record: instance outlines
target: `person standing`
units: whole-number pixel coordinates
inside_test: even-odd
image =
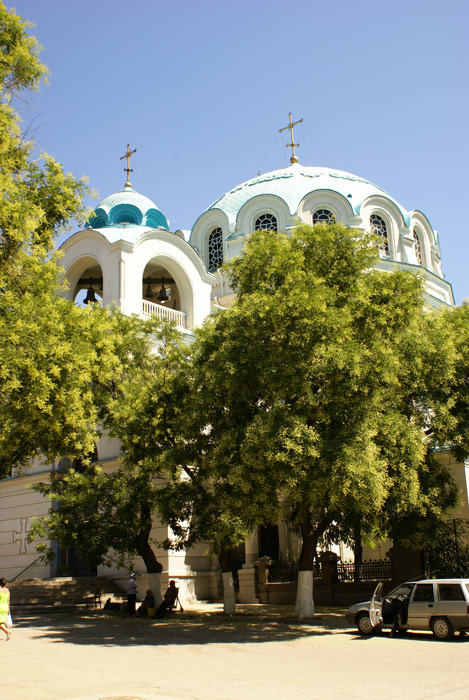
[[[126,610],[127,615],[135,615],[136,599],[137,590],[136,577],[136,573],[131,573],[129,581],[127,585],[127,612]]]
[[[10,640],[11,634],[8,625],[8,617],[10,610],[10,593],[6,585],[6,579],[2,577],[0,580],[0,628],[5,632],[6,636],[6,641]]]

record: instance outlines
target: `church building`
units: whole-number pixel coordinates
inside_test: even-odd
[[[302,166],[294,152],[292,120],[290,116],[292,158],[288,167],[256,175],[223,194],[214,191],[206,197],[219,196],[196,220],[190,232],[171,230],[168,218],[149,197],[136,191],[129,181],[129,159],[132,153],[127,146],[127,180],[122,191],[111,194],[100,203],[85,228],[71,235],[61,246],[63,267],[68,285],[67,298],[78,303],[100,300],[105,305],[115,304],[123,313],[171,320],[188,339],[209,314],[232,303],[233,293],[220,267],[226,261],[241,253],[247,237],[255,230],[288,231],[300,223],[334,222],[376,233],[380,242],[380,256],[377,266],[384,271],[399,269],[420,272],[424,277],[426,305],[435,308],[454,305],[452,288],[443,275],[438,235],[423,212],[417,209],[407,210],[389,194],[363,177],[331,168]],[[26,578],[81,574],[79,562],[57,548],[56,562],[48,566],[40,562],[34,546],[25,541],[32,518],[46,513],[49,505],[39,494],[28,488],[29,484],[46,480],[50,471],[67,469],[67,461],[57,460],[53,465],[37,462],[24,472],[0,481],[0,571],[9,580],[19,574]],[[187,552],[156,551],[163,566],[163,581],[174,577],[186,595],[206,599],[217,598],[217,563],[202,544]],[[239,562],[247,568],[263,554],[294,560],[298,550],[298,541],[280,522],[274,532],[262,528],[247,540]],[[117,441],[102,437],[96,445],[96,459],[105,469],[114,470],[119,464],[120,447]],[[466,466],[453,464],[461,495],[461,513],[468,514],[468,475]],[[168,535],[168,527],[155,523],[153,538],[162,542]],[[121,578],[127,574],[112,567],[97,570],[99,575]],[[135,571],[143,573],[143,562],[135,560]],[[378,547],[373,556],[379,560],[385,553]],[[449,454],[442,457],[450,464],[455,460]]]

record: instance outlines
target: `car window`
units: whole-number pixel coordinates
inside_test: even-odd
[[[434,599],[433,588],[433,584],[417,584],[414,593],[413,598],[413,602],[419,601],[428,602],[432,602]]]
[[[403,584],[391,592],[385,597],[388,598],[394,599],[400,596],[410,596],[411,593],[414,587],[414,584]]]
[[[456,583],[438,583],[439,597],[440,601],[458,601],[462,600],[465,601],[465,597],[460,585]]]

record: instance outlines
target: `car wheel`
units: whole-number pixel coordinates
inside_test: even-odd
[[[370,619],[369,614],[365,613],[361,613],[357,618],[357,626],[360,634],[365,635],[371,635],[374,629]]]
[[[454,635],[454,631],[448,619],[444,617],[436,618],[432,621],[431,626],[432,631],[434,636],[439,640],[451,640]]]

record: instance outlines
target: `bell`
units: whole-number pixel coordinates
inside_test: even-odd
[[[151,284],[148,284],[147,288],[145,292],[145,297],[148,298],[152,298],[154,297],[154,293],[153,295]]]
[[[158,295],[157,300],[161,303],[169,300],[169,297],[167,293],[163,282],[159,292]]]
[[[93,303],[97,302],[97,299],[95,295],[94,288],[90,286],[87,291],[87,293],[83,303],[86,304]]]

